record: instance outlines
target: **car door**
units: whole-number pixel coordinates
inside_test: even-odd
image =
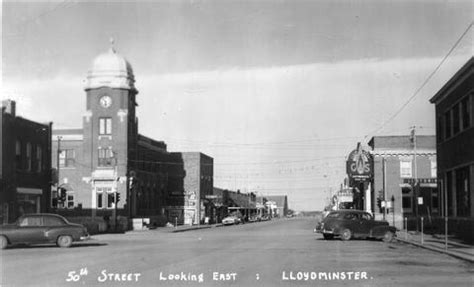
[[[352,234],[356,235],[357,234],[359,233],[359,218],[357,213],[353,212],[348,212],[343,214],[342,219],[344,228],[347,228],[351,230]]]
[[[10,236],[10,240],[14,243],[41,243],[47,241],[44,235],[45,229],[44,231],[43,221],[41,216],[22,216],[17,222],[17,228],[15,232]]]
[[[43,220],[44,232],[45,240],[49,242],[56,242],[57,237],[62,233],[63,233],[68,229],[68,225],[61,219],[55,216],[51,216],[47,215],[49,216],[44,216]],[[66,233],[74,233],[72,229],[70,231]]]
[[[361,237],[365,237],[369,236],[370,232],[374,225],[374,221],[371,215],[367,213],[360,213],[359,216],[359,230],[358,235]]]

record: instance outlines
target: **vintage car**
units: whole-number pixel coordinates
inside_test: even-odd
[[[22,244],[37,244],[54,243],[61,247],[70,247],[74,242],[79,241],[86,240],[90,238],[86,228],[82,225],[68,222],[64,217],[54,214],[29,214],[19,217],[15,223],[0,226],[0,246],[2,250],[9,245]]]
[[[223,225],[231,225],[238,224],[242,222],[240,218],[238,216],[232,215],[230,216],[228,216],[223,219],[222,222]]]
[[[332,239],[336,236],[339,236],[344,241],[349,240],[352,238],[372,238],[381,239],[385,242],[391,242],[396,234],[396,228],[392,226],[389,226],[388,222],[375,220],[372,215],[366,212],[358,210],[338,210],[336,211],[332,211],[323,219],[318,223],[314,231],[323,235],[324,239]]]

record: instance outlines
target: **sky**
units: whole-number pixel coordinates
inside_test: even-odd
[[[473,54],[473,5],[471,1],[231,1],[209,1],[2,1],[2,99],[16,99],[18,115],[40,122],[53,122],[53,128],[80,127],[85,108],[84,80],[94,58],[108,50],[112,36],[115,49],[132,64],[138,91],[139,133],[166,142],[169,151],[200,151],[214,158],[214,186],[266,195],[288,195],[289,207],[295,210],[321,210],[330,195],[338,190],[345,177],[345,159],[360,141],[365,146],[373,135],[408,135],[411,126],[417,126],[418,134],[435,134],[434,106],[428,101]]]

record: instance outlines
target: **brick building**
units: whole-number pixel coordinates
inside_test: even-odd
[[[474,71],[474,58],[471,58],[430,100],[436,107],[436,145],[438,156],[438,178],[441,191],[442,214],[449,218],[449,231],[469,242],[474,242],[474,200],[474,122],[473,118],[474,110]]]
[[[381,136],[373,137],[369,142],[374,163],[373,163],[372,198],[372,209],[376,217],[385,219],[391,223],[395,221],[397,227],[402,229],[404,217],[413,218],[419,216],[429,216],[438,215],[440,211],[439,197],[436,178],[436,159],[435,136],[418,136]]]
[[[199,154],[199,158],[186,154],[179,155],[168,152],[165,143],[139,134],[136,113],[138,91],[134,86],[135,79],[131,65],[111,47],[109,51],[98,56],[94,60],[85,82],[86,110],[83,117],[82,128],[52,131],[53,152],[52,157],[53,165],[58,171],[59,182],[57,188],[60,192],[53,191],[53,198],[61,198],[61,191],[65,191],[64,201],[58,199],[56,207],[63,213],[72,210],[81,215],[108,217],[119,215],[130,218],[148,218],[151,223],[164,223],[170,213],[169,205],[184,207],[189,202],[169,195],[178,192],[194,192],[198,199],[209,190],[208,183],[200,179],[201,175],[208,174],[212,177],[212,158]],[[201,212],[200,203],[196,203],[195,211],[198,216]],[[205,169],[196,170],[196,166],[201,166],[207,164]],[[52,199],[51,203],[54,207],[56,202]],[[199,180],[198,189],[194,186]]]
[[[16,115],[16,105],[14,101],[2,101],[1,114],[1,123],[0,136],[1,140],[0,151],[0,223],[5,223],[13,221],[19,216],[25,213],[30,213],[45,212],[49,210],[50,192],[52,180],[51,173],[51,144],[50,140],[51,134],[51,124],[44,124],[36,122],[20,117]]]
[[[198,152],[185,152],[179,153],[172,153],[174,166],[169,172],[172,182],[168,190],[165,209],[169,221],[174,222],[172,219],[177,219],[179,223],[190,225],[202,223],[205,217],[210,215],[211,211],[206,200],[207,196],[212,195],[213,191],[213,159],[205,154]]]
[[[438,177],[442,190],[441,194],[443,205],[447,207],[447,215],[450,217],[473,221],[474,215],[474,124],[473,116],[474,112],[474,97],[473,93],[474,77],[474,58],[471,58],[430,100],[436,107],[436,122],[438,165]],[[471,224],[471,235],[474,224]]]

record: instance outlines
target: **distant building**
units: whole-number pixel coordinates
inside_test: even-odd
[[[51,124],[44,124],[36,122],[20,117],[16,116],[16,105],[14,101],[7,100],[2,102],[1,113],[1,122],[0,136],[1,140],[0,151],[0,223],[5,223],[13,221],[19,216],[26,213],[46,212],[49,208],[50,196],[50,191],[52,182],[51,169],[51,144],[50,140],[51,136]]]
[[[368,143],[372,150],[370,152],[373,157],[373,168],[374,172],[372,183],[372,209],[376,217],[383,217],[391,223],[395,220],[396,226],[402,229],[404,217],[409,217],[438,215],[440,211],[440,206],[436,175],[436,159],[435,136],[418,136],[413,137],[407,136],[375,136]]]
[[[208,196],[210,205],[215,209],[211,214],[215,215],[213,218],[215,222],[221,222],[222,219],[230,214],[235,213],[240,213],[243,217],[247,219],[252,216],[257,215],[257,196],[253,193],[242,193],[239,191],[232,191],[224,189],[213,187],[213,195]]]
[[[442,214],[451,217],[465,220],[474,218],[474,95],[473,89],[474,81],[474,58],[471,58],[430,100],[436,107],[436,118],[438,177],[442,191],[440,195],[442,199]],[[472,224],[468,228],[472,236]]]
[[[288,213],[288,203],[287,196],[285,195],[272,195],[268,196],[264,196],[266,199],[266,203],[267,207],[270,207],[270,213],[272,217],[284,217],[289,214]]]

